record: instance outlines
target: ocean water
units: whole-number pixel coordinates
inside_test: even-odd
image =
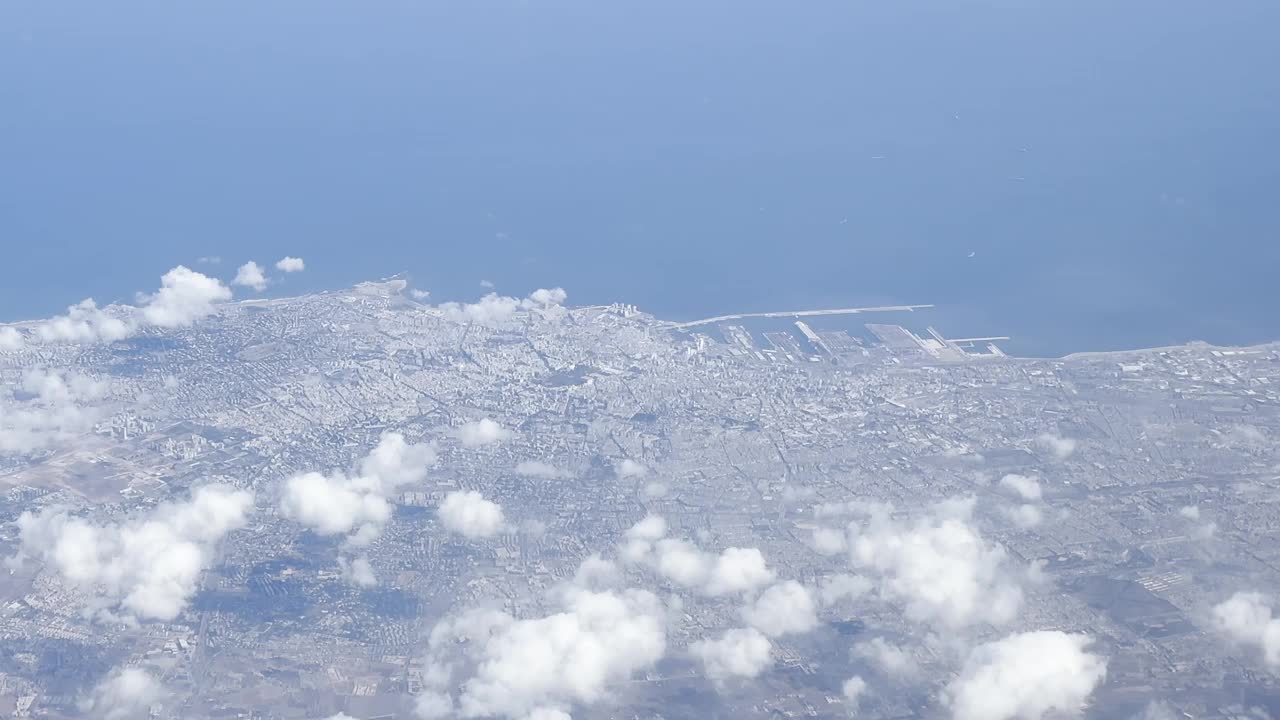
[[[195,8],[155,2],[5,3],[0,14],[0,321],[48,315],[83,297],[130,300],[177,262],[229,278],[245,259],[268,263],[287,253],[307,258],[307,273],[278,279],[273,294],[330,288],[401,272],[442,300],[479,297],[481,279],[512,295],[560,284],[577,304],[628,300],[665,318],[688,319],[731,312],[892,303],[937,303],[931,322],[948,335],[1012,335],[1011,352],[1040,355],[1207,340],[1228,345],[1280,339],[1280,141],[1279,4],[1265,0],[1223,3],[982,1],[618,2],[497,0],[483,3],[226,2]]]

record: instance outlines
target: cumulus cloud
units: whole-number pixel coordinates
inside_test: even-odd
[[[567,299],[567,292],[559,287],[548,289],[538,289],[531,293],[528,299],[534,306],[547,307],[562,305]]]
[[[1040,508],[1034,505],[1025,503],[1020,505],[1005,507],[1001,509],[1001,513],[1011,522],[1021,529],[1029,529],[1038,526],[1042,521],[1043,517]]]
[[[643,477],[648,474],[648,468],[633,459],[627,458],[620,461],[615,464],[615,473],[619,478],[626,479],[631,479]]]
[[[359,526],[362,532],[356,545],[366,544],[378,536],[382,526],[390,517],[391,509],[386,497],[376,492],[359,476],[351,477],[341,474],[326,475],[318,472],[310,472],[288,478],[281,502],[281,509],[284,515],[299,522],[319,535],[346,534]]]
[[[847,548],[846,536],[843,530],[824,527],[816,527],[813,532],[813,545],[816,552],[825,555],[835,555],[845,552]]]
[[[377,585],[377,578],[367,557],[362,556],[349,560],[339,557],[339,566],[343,576],[348,582],[359,587],[371,587]]]
[[[606,698],[610,687],[656,665],[666,651],[666,609],[654,594],[642,590],[596,591],[572,586],[558,594],[559,611],[541,618],[517,619],[501,611],[477,609],[443,621],[431,631],[426,660],[425,692],[417,699],[418,716],[426,719],[456,715],[465,718],[498,716],[515,720],[530,717],[561,717],[576,705],[588,705]],[[448,694],[456,688],[456,699]]]
[[[385,433],[375,448],[359,462],[354,474],[309,472],[290,477],[286,482],[280,501],[282,515],[298,522],[317,534],[326,536],[348,534],[347,545],[354,547],[366,546],[378,537],[391,516],[392,508],[389,500],[401,487],[421,482],[436,459],[434,448],[428,444],[409,444],[401,433]],[[353,572],[347,575],[354,580],[367,577],[362,573],[358,575]]]
[[[79,709],[87,715],[105,720],[130,720],[147,717],[152,706],[164,700],[168,694],[162,684],[146,671],[138,668],[122,668],[111,673],[95,686],[90,695],[79,703]]]
[[[25,346],[25,340],[23,334],[15,328],[5,326],[0,328],[0,352],[22,350]]]
[[[186,327],[203,318],[216,313],[216,303],[229,301],[232,297],[232,291],[218,280],[180,265],[167,272],[161,279],[161,288],[153,295],[147,297],[141,312],[144,320],[157,327],[166,328]]]
[[[77,373],[39,369],[26,371],[17,385],[7,387],[7,398],[0,390],[0,454],[10,453],[23,454],[53,446],[90,431],[103,412],[94,402],[105,396],[107,384]]]
[[[441,304],[438,309],[442,312],[445,318],[455,322],[470,322],[482,325],[496,325],[511,319],[520,308],[520,302],[514,298],[491,293],[482,297],[477,303],[464,303],[450,302]]]
[[[669,488],[667,484],[659,481],[654,481],[646,484],[644,488],[644,494],[646,498],[653,499],[658,499],[666,496],[669,492]]]
[[[258,291],[265,289],[269,282],[264,272],[263,268],[253,261],[249,261],[239,267],[236,275],[232,282],[233,285],[248,287]]]
[[[628,562],[637,563],[647,560],[653,551],[654,543],[666,536],[667,526],[663,517],[655,515],[648,515],[628,529],[624,535],[624,542],[621,552],[622,558]]]
[[[91,297],[69,307],[66,314],[41,321],[33,326],[34,335],[42,342],[51,343],[61,342],[76,343],[113,342],[131,336],[136,330],[135,322],[128,314],[131,308],[120,310],[118,314],[113,314],[99,308]]]
[[[698,640],[689,646],[690,655],[702,661],[707,677],[720,682],[732,677],[755,677],[772,665],[772,643],[766,636],[754,628],[736,628],[728,630],[718,638]]]
[[[1077,444],[1076,440],[1060,436],[1056,433],[1049,433],[1045,432],[1036,437],[1036,442],[1039,447],[1059,461],[1064,460],[1073,454],[1076,448]]]
[[[667,524],[661,517],[651,515],[642,520],[626,532],[622,552],[623,558],[630,562],[645,564],[667,580],[708,596],[721,596],[749,592],[770,582],[776,577],[757,548],[728,547],[719,554],[710,553],[685,540],[665,537]]]
[[[1037,478],[1016,474],[1006,474],[1001,478],[1000,485],[1004,488],[1014,493],[1026,501],[1037,501],[1041,499],[1042,492]]]
[[[183,327],[215,312],[217,303],[231,300],[231,290],[218,280],[178,265],[163,276],[161,289],[152,295],[139,295],[143,306],[114,305],[107,308],[99,308],[93,299],[86,299],[68,308],[67,313],[31,324],[29,329],[33,339],[43,343],[110,343],[130,337],[147,326],[164,328]],[[24,339],[15,329],[0,329],[0,350],[6,344],[16,344]]]
[[[850,710],[856,711],[860,701],[867,688],[866,682],[859,676],[852,676],[842,684],[842,693]]]
[[[621,574],[617,566],[614,562],[602,558],[597,554],[593,554],[582,561],[574,576],[573,584],[578,587],[590,590],[600,590],[612,588],[621,580]]]
[[[868,660],[878,671],[887,676],[900,679],[913,677],[918,673],[919,669],[914,657],[907,651],[880,638],[875,638],[869,641],[860,643],[854,647],[854,655]]]
[[[741,613],[744,620],[752,627],[770,637],[778,637],[788,634],[801,634],[812,630],[817,624],[816,607],[811,593],[801,584],[793,580],[787,580],[770,587],[742,609]]]
[[[212,560],[215,546],[230,532],[243,526],[254,501],[251,493],[220,485],[208,485],[195,490],[190,501],[160,505],[145,517],[114,524],[98,525],[59,509],[48,508],[37,514],[25,511],[17,521],[21,543],[17,561],[32,557],[56,571],[63,581],[95,595],[95,609],[110,617],[112,607],[122,611],[121,619],[153,619],[171,621],[181,613],[196,590],[199,576]]]
[[[1215,522],[1211,521],[1197,527],[1193,533],[1193,537],[1199,540],[1209,540],[1216,534],[1217,526]],[[1197,521],[1201,518],[1202,514],[1198,506],[1184,506],[1179,511],[1179,515],[1191,521]]]
[[[1017,634],[978,646],[970,652],[958,677],[948,686],[945,696],[956,720],[1039,720],[1051,712],[1067,714],[1077,713],[1106,674],[1106,659],[1086,651],[1091,642],[1089,636],[1055,631],[1036,631]]]
[[[560,479],[571,477],[571,473],[560,469],[549,463],[533,460],[519,462],[515,468],[516,474],[521,476],[547,480]]]
[[[703,590],[706,594],[714,596],[734,594],[751,591],[773,580],[775,575],[766,565],[765,559],[758,548],[729,547],[724,550],[715,559]]]
[[[850,557],[852,565],[875,577],[880,595],[885,599],[903,601],[909,619],[955,629],[982,623],[1004,624],[1012,620],[1020,609],[1023,597],[1021,587],[1006,569],[1007,554],[1003,548],[985,540],[971,522],[973,499],[959,499],[939,504],[928,514],[911,521],[896,521],[887,506],[868,506],[866,522],[850,524]]]
[[[813,487],[788,485],[781,491],[781,497],[784,502],[789,503],[794,503],[803,502],[811,499],[817,494]]]
[[[1264,662],[1272,668],[1280,668],[1280,618],[1273,617],[1269,597],[1257,592],[1238,592],[1212,609],[1212,620],[1216,629],[1242,645],[1256,647],[1262,650]]]
[[[464,447],[471,448],[479,447],[508,440],[514,435],[511,431],[490,418],[482,418],[482,419],[465,423],[454,431],[455,436],[460,440]]]
[[[437,511],[438,516],[447,529],[470,538],[485,538],[494,536],[503,530],[505,523],[504,513],[499,505],[484,498],[481,493],[474,491],[454,491],[447,494]]]
[[[483,325],[499,325],[512,319],[518,311],[539,310],[547,310],[560,305],[567,299],[567,293],[561,288],[535,290],[528,298],[522,299],[490,293],[474,303],[447,302],[438,306],[437,310],[448,320],[464,323],[468,322]]]
[[[275,266],[279,271],[287,273],[302,272],[305,268],[305,263],[303,258],[297,257],[285,256],[276,262]]]
[[[873,590],[876,585],[865,577],[849,574],[837,574],[823,580],[820,591],[820,597],[823,605],[833,605],[846,598],[855,600]]]

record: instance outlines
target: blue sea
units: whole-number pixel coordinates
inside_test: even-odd
[[[510,295],[559,284],[575,303],[626,301],[666,318],[687,319],[732,312],[893,303],[936,303],[930,322],[949,335],[1011,335],[1007,351],[1035,355],[1159,345],[1199,339],[1231,345],[1280,339],[1280,42],[1280,4],[1270,0],[1218,2],[964,0],[650,1],[327,2],[69,2],[0,4],[0,321],[49,315],[86,296],[127,301],[180,262],[229,279],[245,259],[266,265],[287,254],[306,257],[307,272],[279,279],[269,294],[326,289],[401,272],[442,300],[479,297],[484,279]]]

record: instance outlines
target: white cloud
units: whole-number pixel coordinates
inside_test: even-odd
[[[305,268],[305,263],[303,258],[297,257],[285,256],[275,263],[275,267],[280,271],[287,273],[302,272]]]
[[[669,492],[669,488],[667,484],[659,481],[653,481],[646,484],[644,488],[644,494],[647,499],[658,499],[666,496]]]
[[[677,584],[686,587],[700,586],[707,582],[714,559],[709,553],[705,553],[688,541],[672,538],[664,538],[655,543],[655,554],[650,563],[659,574]]]
[[[528,299],[533,305],[544,307],[544,308],[563,304],[567,298],[567,293],[560,287],[548,289],[538,289],[531,293]]]
[[[197,320],[216,312],[215,304],[232,299],[232,291],[218,280],[178,265],[163,276],[161,289],[153,295],[139,295],[143,308],[117,304],[105,309],[99,308],[93,299],[87,299],[69,307],[66,314],[30,324],[30,331],[35,340],[45,343],[110,343],[130,337],[146,326],[168,328],[188,326]],[[13,335],[0,328],[0,339],[8,337],[7,343],[14,343]]]
[[[1006,474],[1001,478],[1000,485],[1016,494],[1026,501],[1037,501],[1041,499],[1042,493],[1039,483],[1036,478],[1017,474]]]
[[[918,674],[919,668],[913,656],[907,651],[880,638],[875,638],[869,641],[860,643],[854,647],[854,655],[867,659],[883,674],[895,678],[910,678]]]
[[[1212,617],[1215,628],[1240,644],[1260,648],[1267,666],[1280,669],[1280,617],[1273,617],[1268,598],[1259,592],[1238,592],[1213,608]]]
[[[1055,433],[1046,433],[1041,434],[1036,438],[1036,442],[1039,447],[1050,454],[1056,459],[1060,461],[1066,459],[1074,453],[1077,443],[1075,439],[1063,437]]]
[[[435,690],[427,690],[414,697],[415,714],[424,720],[438,720],[455,716],[455,708],[452,698],[448,693]]]
[[[1200,516],[1200,510],[1197,506],[1191,505],[1193,506],[1184,506],[1179,510],[1179,514],[1183,517],[1192,520],[1199,520]]]
[[[269,282],[263,270],[263,268],[253,261],[249,261],[239,267],[236,275],[232,282],[233,285],[248,287],[258,291],[265,289]]]
[[[478,491],[453,491],[446,496],[438,509],[438,515],[446,528],[470,538],[485,538],[494,536],[503,530],[505,522],[504,513],[499,505],[484,498]]]
[[[759,549],[751,548],[729,547],[716,557],[703,590],[708,595],[717,596],[749,592],[770,582],[775,578],[775,574],[767,568],[765,560]]]
[[[493,282],[486,279],[482,279],[479,283],[480,287],[487,289],[492,289],[496,286]]]
[[[344,579],[359,587],[371,587],[377,585],[377,578],[367,557],[362,556],[350,560],[340,557],[339,564]]]
[[[876,576],[879,593],[884,599],[904,601],[907,615],[912,620],[934,623],[953,629],[982,623],[1005,624],[1015,617],[1022,604],[1022,589],[1005,567],[1007,554],[1002,547],[987,542],[970,522],[973,504],[972,499],[958,499],[939,504],[930,514],[908,522],[897,522],[885,506],[870,507],[868,520],[860,528],[857,523],[850,524],[850,556],[852,565]]]
[[[95,422],[103,415],[102,409],[93,403],[106,395],[106,384],[77,373],[34,369],[25,372],[19,384],[7,387],[9,397],[0,396],[0,454],[11,453],[24,454],[58,445],[74,437],[91,431]]]
[[[189,502],[160,504],[147,517],[114,524],[97,525],[59,509],[46,509],[37,514],[25,511],[17,521],[21,543],[18,558],[35,558],[52,567],[65,582],[95,595],[96,609],[109,616],[108,608],[120,607],[126,620],[134,617],[169,621],[179,616],[196,590],[199,576],[212,560],[214,546],[228,533],[243,526],[254,502],[251,492],[211,484],[195,490]]]
[[[627,458],[615,463],[615,473],[619,478],[626,479],[631,479],[644,477],[648,472],[648,468],[633,459]]]
[[[667,529],[665,520],[661,517],[656,515],[648,515],[627,530],[624,536],[624,543],[620,551],[621,556],[625,561],[633,563],[642,562],[648,559],[653,551],[654,542],[664,537]]]
[[[525,477],[529,477],[547,480],[560,479],[571,477],[571,473],[560,469],[549,463],[533,460],[527,460],[519,463],[515,468],[516,474]]]
[[[667,524],[661,517],[650,515],[629,529],[625,535],[621,556],[628,562],[645,564],[666,579],[678,585],[708,596],[720,596],[749,592],[772,581],[776,575],[767,567],[764,557],[757,548],[729,547],[719,554],[706,552],[686,540],[665,537]]]
[[[288,478],[280,508],[286,517],[293,519],[320,535],[334,535],[347,533],[358,527],[370,527],[368,540],[376,538],[381,527],[390,517],[391,508],[385,497],[372,491],[361,476],[349,477],[341,474],[327,475],[314,471]]]
[[[431,295],[430,291],[415,288],[409,291],[412,298],[421,301],[428,299]]]
[[[842,693],[850,710],[856,711],[862,696],[865,692],[867,688],[866,682],[859,676],[854,676],[846,680],[842,686]]]
[[[781,493],[782,500],[787,503],[796,503],[806,501],[812,498],[817,494],[813,487],[788,485],[784,487]]]
[[[720,638],[699,640],[689,646],[690,654],[702,661],[707,677],[720,682],[732,677],[755,677],[772,665],[771,649],[773,644],[767,637],[754,628],[737,628],[726,631]]]
[[[511,431],[490,418],[481,418],[483,419],[468,422],[456,429],[454,433],[465,447],[474,448],[508,440],[514,435]]]
[[[1038,720],[1050,713],[1073,714],[1079,711],[1106,673],[1106,659],[1086,651],[1091,637],[1055,631],[1037,631],[1017,634],[978,646],[970,652],[959,675],[946,689],[946,698],[956,720]]]
[[[666,650],[666,609],[654,594],[642,590],[594,591],[570,586],[558,597],[561,610],[545,617],[518,619],[494,610],[472,610],[439,623],[430,635],[426,665],[434,670],[424,680],[427,700],[418,699],[419,717],[440,718],[456,703],[446,693],[457,687],[456,715],[467,718],[497,716],[517,720],[530,716],[545,717],[548,712],[565,713],[575,705],[588,705],[606,698],[611,686],[657,664]]]
[[[742,609],[741,613],[744,620],[752,627],[757,629],[769,637],[777,637],[788,634],[798,634],[810,631],[818,624],[815,603],[808,589],[794,580],[788,580],[769,587],[754,600]]]
[[[499,325],[512,319],[518,311],[541,310],[545,311],[561,305],[568,297],[562,288],[536,290],[527,298],[521,299],[489,293],[475,303],[446,302],[436,308],[446,319],[456,322],[468,322],[484,325]]]
[[[1021,529],[1029,529],[1038,526],[1042,521],[1042,513],[1039,507],[1031,504],[1023,504],[1015,506],[1009,506],[1001,508],[1002,514],[1014,524]]]
[[[153,295],[147,298],[142,311],[143,318],[150,324],[164,328],[184,327],[216,312],[215,304],[228,301],[232,298],[232,291],[218,280],[180,265],[167,272],[162,278],[161,288]]]
[[[517,299],[490,293],[475,303],[464,303],[450,302],[441,304],[438,308],[448,320],[461,323],[469,322],[484,325],[494,325],[502,323],[511,319],[520,307],[520,303]]]
[[[319,535],[337,535],[355,532],[348,539],[348,544],[355,546],[367,545],[380,535],[392,512],[388,499],[401,487],[422,481],[437,458],[430,444],[408,444],[400,433],[386,433],[381,437],[378,445],[360,461],[356,474],[310,472],[293,476],[286,481],[280,505],[283,515],[300,523]]]
[[[131,720],[148,717],[150,707],[164,700],[168,694],[162,684],[146,671],[138,668],[123,668],[113,672],[96,685],[90,695],[79,703],[79,709],[90,716],[110,720]]]
[[[593,554],[582,561],[574,576],[573,585],[577,587],[589,590],[602,590],[614,587],[621,579],[621,574],[616,564],[611,561],[603,559],[597,554]]]
[[[15,328],[5,326],[0,328],[0,352],[22,350],[25,346],[25,340],[23,334]]]
[[[419,483],[426,478],[429,468],[435,464],[437,457],[434,449],[429,443],[409,444],[401,433],[390,432],[382,435],[378,444],[359,464],[359,473],[376,492],[388,497],[404,486]]]
[[[845,574],[836,574],[825,579],[822,584],[820,594],[822,604],[830,606],[846,598],[857,599],[874,589],[875,585],[868,579],[857,575]]]
[[[33,326],[34,335],[43,342],[50,343],[62,342],[75,343],[113,342],[131,336],[137,330],[134,321],[127,315],[123,318],[100,309],[92,299],[87,299],[69,307],[66,314],[42,321]],[[124,313],[133,309],[129,308],[118,311]]]
[[[813,545],[816,552],[825,555],[835,555],[847,551],[846,534],[841,530],[824,527],[816,527],[813,532]]]

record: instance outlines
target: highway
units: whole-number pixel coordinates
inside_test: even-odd
[[[913,311],[919,309],[934,308],[933,304],[916,304],[913,305],[879,306],[873,307],[809,310],[733,314],[714,317],[682,323],[672,323],[670,327],[679,329],[745,318],[771,318],[858,314],[874,312],[894,312]]]

